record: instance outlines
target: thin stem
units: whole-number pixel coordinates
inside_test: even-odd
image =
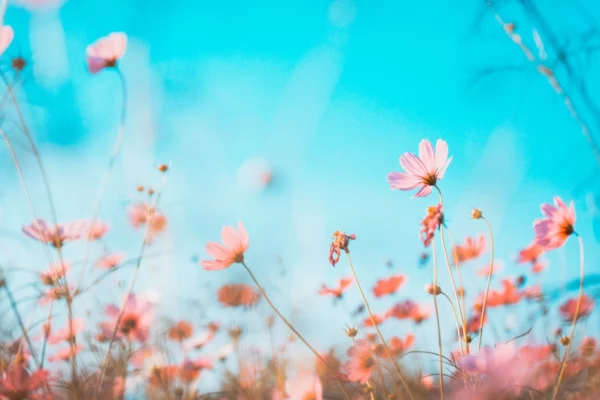
[[[494,252],[494,239],[492,230],[491,225],[488,220],[484,217],[482,217],[488,228],[490,236],[491,250],[490,261],[488,273],[488,277],[485,291],[480,320],[479,334],[478,345],[478,350],[480,350],[482,342],[482,335],[485,315],[488,297],[489,292],[490,288],[491,280],[493,274]]]
[[[462,271],[460,261],[458,256],[458,252],[456,250],[455,242],[451,233],[450,229],[446,229],[452,250],[454,260],[457,271],[458,278],[459,282],[459,290],[461,290],[460,296],[462,300],[462,309],[465,310],[465,315],[467,310],[466,306],[465,293],[465,289],[462,276]]]
[[[461,337],[460,332],[460,328],[458,320],[458,316],[455,308],[454,305],[451,300],[446,293],[442,292],[441,293],[448,301],[452,309],[455,319],[456,326],[458,338],[460,344],[460,348],[461,356],[464,354],[463,351],[463,346],[462,342],[460,338]]]
[[[351,260],[349,253],[346,253],[347,255],[349,266],[351,271],[360,294],[370,317],[372,323],[375,328],[378,335],[386,351],[396,370],[398,375],[410,398],[414,400],[414,398],[403,376],[399,367],[379,329],[377,322],[374,317],[371,310],[367,300],[362,289]]]
[[[463,333],[463,340],[465,341],[465,345],[467,354],[470,354],[469,348],[469,344],[467,340],[466,341],[467,333],[466,320],[463,314],[462,309],[460,305],[460,301],[458,297],[458,293],[456,289],[455,281],[453,276],[451,266],[448,255],[445,243],[445,228],[444,223],[440,224],[441,240],[443,251],[449,274],[459,313],[460,319],[462,323]],[[440,204],[443,211],[443,196],[440,188],[436,185],[435,187],[438,191],[440,200]]]
[[[279,311],[275,305],[271,301],[262,287],[259,283],[254,275],[250,269],[244,261],[240,264],[242,264],[254,282],[266,301],[270,305],[273,310],[288,327],[313,353],[326,367],[331,376],[333,377],[344,394],[347,400],[351,400],[350,396],[340,381],[335,374],[326,361],[304,338],[292,325]]]
[[[113,69],[117,74],[120,81],[122,93],[122,104],[120,122],[116,138],[112,149],[112,153],[110,158],[101,183],[99,192],[95,201],[90,222],[90,229],[97,220],[100,212],[100,207],[108,186],[113,168],[119,153],[123,139],[125,130],[127,95],[125,80],[121,71],[117,66]],[[82,286],[83,281],[91,254],[91,241],[87,241],[83,265],[79,281],[78,288]]]
[[[433,296],[434,303],[434,307],[436,315],[437,328],[438,338],[439,362],[440,378],[440,396],[442,400],[444,398],[444,394],[443,363],[443,358],[442,343],[440,323],[439,313],[437,301],[437,296]],[[436,242],[432,241],[433,265],[433,284],[435,288],[437,285],[437,256],[435,247],[435,243]]]
[[[578,239],[580,250],[580,281],[578,298],[569,337],[569,341],[566,347],[560,367],[555,387],[554,386],[552,400],[556,400],[566,365],[566,361],[572,344],[576,326],[578,317],[580,312],[580,308],[583,296],[584,280],[584,247],[582,238],[575,233]]]

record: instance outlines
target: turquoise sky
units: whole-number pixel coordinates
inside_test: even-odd
[[[236,1],[69,1],[60,10],[32,13],[10,6],[3,20],[15,28],[15,39],[4,58],[21,54],[33,61],[25,84],[19,90],[46,161],[61,220],[87,217],[116,132],[121,100],[116,74],[107,71],[93,77],[85,70],[85,45],[111,32],[124,31],[129,37],[129,47],[121,65],[129,90],[127,137],[100,215],[114,226],[106,244],[134,256],[141,238],[128,227],[124,212],[137,184],[159,185],[156,163],[172,163],[162,207],[171,220],[168,234],[152,248],[170,255],[149,262],[136,287],[141,291],[160,292],[162,310],[174,318],[187,317],[184,299],[209,299],[221,282],[248,280],[240,268],[208,274],[190,261],[193,256],[205,257],[204,243],[217,239],[222,226],[242,220],[250,233],[251,247],[246,259],[286,314],[295,306],[297,323],[317,342],[329,343],[350,321],[340,306],[329,309],[329,301],[315,296],[318,286],[349,274],[344,260],[334,270],[327,261],[331,233],[337,229],[358,235],[351,252],[365,287],[391,273],[383,262],[389,258],[410,280],[395,299],[412,298],[430,302],[422,290],[432,270],[416,268],[422,246],[418,238],[419,220],[436,198],[411,199],[412,194],[389,191],[385,174],[401,170],[397,160],[404,151],[416,152],[421,138],[447,140],[453,160],[440,186],[445,194],[447,224],[457,241],[486,230],[482,223],[468,219],[471,207],[481,208],[494,228],[497,257],[505,262],[504,276],[516,277],[527,270],[513,263],[516,253],[533,238],[532,221],[540,216],[539,205],[557,195],[577,203],[578,230],[586,242],[587,272],[597,274],[600,255],[591,225],[599,212],[590,200],[599,189],[597,164],[579,128],[559,98],[477,0],[415,2],[344,0]],[[26,261],[14,256],[10,261],[35,266],[39,259],[27,251],[35,245],[19,236],[20,225],[31,221],[7,154],[3,153],[1,198],[3,227],[8,243],[17,243]],[[563,1],[541,9],[568,48],[581,48],[580,37],[600,14],[600,6],[582,0],[570,7]],[[275,186],[261,193],[250,193],[238,184],[237,173],[245,159],[262,156],[274,167]],[[547,256],[550,266],[542,279],[551,289],[577,276],[578,250],[573,239],[564,248]],[[587,61],[578,52],[573,61],[592,95],[599,95],[597,63],[592,54]],[[506,21],[517,21],[517,30],[531,46],[531,26],[518,6],[499,8]],[[489,255],[465,267],[471,295],[483,288],[483,282],[472,273]],[[34,190],[41,190],[33,159],[24,152],[22,160]],[[121,291],[112,282],[98,299],[101,304],[117,299]],[[231,316],[244,323],[270,314],[263,306],[255,314]],[[393,299],[374,302],[375,310],[383,312]],[[48,217],[44,197],[35,196],[42,214]],[[405,326],[389,324],[390,333],[405,334]],[[354,292],[347,297],[351,308],[359,304]],[[310,328],[327,322],[325,335]],[[280,276],[279,256],[288,274]],[[497,71],[480,80],[481,70]],[[564,70],[556,69],[559,79],[565,78]],[[548,50],[549,66],[556,54]],[[208,306],[215,317],[222,311]],[[129,280],[128,270],[119,278]],[[588,44],[599,42],[593,35]]]

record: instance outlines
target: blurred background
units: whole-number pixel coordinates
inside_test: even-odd
[[[244,270],[235,265],[225,271],[205,272],[199,265],[206,242],[218,240],[221,227],[243,221],[251,237],[246,261],[285,315],[292,315],[300,330],[321,348],[345,340],[342,329],[363,319],[348,314],[361,303],[354,288],[337,305],[316,293],[322,283],[331,286],[350,273],[345,258],[334,268],[327,262],[332,233],[338,229],[358,236],[349,248],[362,285],[369,290],[377,279],[401,272],[409,280],[392,298],[371,301],[378,314],[400,299],[430,302],[423,286],[431,281],[431,262],[420,268],[419,259],[424,250],[418,234],[420,220],[438,198],[412,199],[412,194],[389,190],[385,174],[402,170],[397,161],[403,152],[417,152],[421,138],[447,140],[453,160],[440,184],[444,194],[446,221],[455,241],[486,232],[484,223],[470,219],[471,206],[480,208],[493,226],[497,259],[505,268],[493,281],[496,288],[503,277],[527,276],[542,283],[559,301],[577,292],[568,292],[568,283],[577,278],[579,258],[575,240],[547,255],[548,269],[536,279],[514,259],[533,238],[532,221],[540,217],[539,205],[557,195],[575,202],[578,218],[576,229],[584,239],[591,295],[598,267],[599,165],[577,122],[571,116],[562,99],[508,37],[483,0],[414,2],[346,0],[232,1],[68,1],[44,6],[25,0],[8,6],[3,21],[15,29],[15,39],[3,56],[5,67],[18,55],[28,60],[23,83],[15,89],[46,165],[60,221],[89,218],[118,128],[122,97],[117,75],[109,70],[91,76],[85,65],[85,46],[111,32],[124,31],[130,39],[125,57],[119,62],[128,90],[125,140],[99,215],[112,226],[104,245],[135,258],[143,235],[129,226],[126,207],[144,197],[134,191],[137,185],[160,188],[162,178],[155,165],[170,164],[160,208],[168,216],[168,230],[150,248],[134,290],[155,300],[160,313],[176,320],[197,315],[244,325],[249,334],[264,335],[263,319],[272,314],[264,302],[250,313],[224,311],[215,303],[215,292],[223,282],[249,282]],[[600,4],[585,0],[545,2],[499,1],[495,8],[533,50],[542,51],[598,139],[600,125],[582,95],[600,99],[598,65]],[[39,271],[46,268],[40,246],[21,234],[21,227],[32,222],[8,150],[1,148],[0,264]],[[130,270],[118,272],[76,310],[100,318],[104,305],[120,301]],[[33,156],[22,146],[18,154],[40,215],[50,219],[48,204]],[[488,255],[464,266],[469,300],[484,288],[484,280],[473,273],[488,262]],[[3,123],[10,136],[23,141],[14,123],[14,111],[6,108]],[[389,321],[382,330],[398,335],[408,333],[409,325]],[[529,328],[518,314],[512,317],[515,335]],[[451,291],[443,263],[441,287]],[[82,257],[77,245],[71,246],[67,257]],[[533,29],[541,35],[543,48],[536,41]],[[421,338],[429,338],[427,321]],[[598,328],[596,317],[586,323]],[[447,309],[446,324],[454,324]],[[30,279],[15,272],[15,279]]]

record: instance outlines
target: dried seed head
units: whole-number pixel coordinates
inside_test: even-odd
[[[563,336],[560,341],[563,346],[566,346],[570,344],[570,340],[569,337],[565,336]]]
[[[464,297],[465,296],[465,292],[464,288],[458,288],[457,291],[457,295],[461,297]]]
[[[242,328],[238,326],[231,328],[228,332],[229,335],[232,340],[237,341],[241,336],[243,332]]]
[[[479,219],[483,218],[482,211],[478,209],[474,208],[473,208],[471,212],[471,217],[474,219]]]
[[[159,163],[158,168],[159,171],[164,173],[165,172],[168,170],[168,165],[166,164],[160,164]]]
[[[347,327],[347,329],[345,331],[347,335],[347,336],[352,338],[357,336],[358,332],[358,331],[356,328],[352,327]]]
[[[177,398],[181,398],[183,396],[183,392],[184,393],[182,388],[177,388],[174,390],[174,394]]]
[[[427,293],[431,294],[432,295],[438,295],[442,293],[442,291],[440,287],[436,285],[435,286],[432,284],[427,284],[425,287]]]
[[[469,333],[469,335],[467,335],[465,339],[466,343],[471,343],[472,341],[472,337]]]
[[[267,316],[266,323],[267,326],[270,330],[274,325],[275,320],[274,316],[269,316],[268,318]]]
[[[136,189],[139,193],[140,192],[144,191],[144,186],[142,185],[138,185]]]
[[[151,188],[150,187],[147,191],[148,195],[151,196],[154,194],[154,190]]]
[[[23,57],[19,56],[17,57],[16,57],[11,60],[11,65],[14,70],[18,72],[22,71],[26,66],[27,64],[26,60]]]

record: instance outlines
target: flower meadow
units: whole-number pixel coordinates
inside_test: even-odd
[[[74,220],[60,220],[43,152],[39,148],[19,93],[30,61],[24,56],[9,57],[9,49],[21,40],[6,19],[0,29],[0,55],[10,62],[0,75],[6,88],[0,102],[13,113],[1,121],[0,132],[20,187],[20,197],[30,216],[27,225],[2,227],[22,239],[43,262],[30,266],[0,265],[0,400],[49,399],[262,399],[282,400],[363,399],[600,399],[600,349],[590,321],[595,312],[595,297],[586,288],[586,245],[596,246],[594,239],[580,235],[575,202],[568,198],[539,196],[540,212],[530,216],[530,241],[523,243],[512,263],[498,261],[495,222],[484,208],[465,209],[463,218],[472,224],[474,234],[464,237],[453,236],[453,221],[446,217],[446,206],[454,202],[444,184],[459,156],[452,156],[452,141],[434,137],[423,137],[416,148],[398,148],[399,164],[390,158],[390,173],[378,177],[377,190],[393,192],[399,203],[418,203],[421,213],[404,219],[419,241],[419,248],[402,248],[415,254],[415,265],[398,268],[390,260],[372,283],[367,265],[352,262],[365,237],[348,226],[340,226],[322,246],[322,267],[334,270],[335,279],[317,283],[305,276],[292,284],[308,284],[322,314],[347,320],[345,329],[338,329],[335,324],[299,323],[303,308],[291,308],[271,278],[277,271],[258,267],[264,247],[256,247],[253,230],[234,214],[222,219],[222,229],[208,232],[212,240],[195,239],[197,248],[175,250],[200,255],[192,257],[193,268],[205,282],[218,282],[217,287],[198,285],[196,294],[175,314],[160,308],[160,301],[140,289],[140,281],[155,274],[149,265],[160,252],[174,221],[165,205],[171,176],[177,173],[177,160],[155,164],[149,182],[131,187],[124,212],[113,220],[103,214],[102,205],[114,199],[108,193],[126,134],[128,77],[119,65],[127,55],[129,36],[123,32],[111,32],[89,44],[81,57],[92,80],[111,73],[117,80],[121,111],[113,126],[112,144],[104,172],[88,202],[89,214]],[[566,291],[557,303],[541,282],[552,270],[548,259],[566,249],[578,253],[576,290]],[[242,179],[258,192],[271,191],[279,178],[266,161],[250,159],[239,171]],[[112,245],[113,226],[125,223],[135,246],[126,251]],[[406,294],[416,271],[426,271],[429,280],[414,297]],[[32,186],[25,175],[32,167],[40,174],[43,185]],[[499,19],[511,41],[520,44],[514,26]],[[314,339],[333,336],[333,344]],[[118,289],[119,296],[105,289],[107,285]],[[41,200],[49,212],[39,212]],[[357,301],[350,310],[348,297]],[[26,166],[23,161],[23,147],[28,157]],[[552,70],[544,75],[554,80]]]

